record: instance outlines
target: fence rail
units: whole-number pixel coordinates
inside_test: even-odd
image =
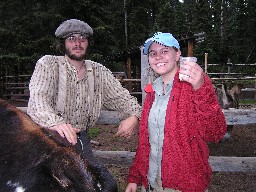
[[[7,82],[9,83],[4,83],[3,92],[3,97],[9,99],[23,99],[27,100],[29,96],[29,86],[28,88],[29,83],[27,82],[20,82],[16,83],[12,82]],[[256,77],[232,77],[225,77],[221,78],[211,78],[211,79],[213,82],[223,80],[237,80],[241,81],[256,80]],[[142,81],[142,79],[117,79],[122,83],[133,82],[137,83]],[[141,95],[143,94],[142,87],[140,91],[137,90],[139,89],[133,90],[129,90],[131,95]],[[242,92],[255,92],[256,90],[256,88],[246,88],[242,89]]]
[[[236,157],[216,156],[210,156],[208,161],[209,161],[211,167],[214,172],[256,172],[256,157]],[[135,154],[135,152],[125,151],[101,151],[97,150],[93,151],[94,155],[94,157],[101,162],[107,165],[109,164],[111,165],[115,164],[116,165],[120,165],[128,167],[132,164]]]
[[[226,123],[229,125],[248,125],[246,126],[252,125],[256,125],[256,108],[246,109],[235,109],[231,108],[233,109],[224,109],[222,110],[224,114],[226,119]],[[97,124],[119,124],[122,119],[122,117],[119,112],[115,111],[103,110],[100,115],[99,120],[98,118]],[[27,107],[19,107],[17,108],[26,113],[27,109]]]

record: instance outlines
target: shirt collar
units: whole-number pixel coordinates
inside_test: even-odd
[[[156,94],[161,95],[163,94],[163,80],[161,76],[159,77],[153,82],[152,87]],[[166,90],[169,90],[172,86],[173,82],[173,78],[167,85]]]

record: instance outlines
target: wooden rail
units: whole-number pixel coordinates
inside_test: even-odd
[[[241,75],[245,76],[245,74],[243,73],[207,73],[207,75],[212,76],[210,75],[215,75],[224,76],[222,75],[231,76],[241,76]]]
[[[242,67],[249,66],[256,66],[256,63],[248,64],[239,64],[227,63],[227,66],[244,66]],[[219,66],[222,64],[206,64],[209,66]]]
[[[240,81],[256,80],[256,77],[226,77],[214,78],[214,77],[210,79],[214,81],[219,80],[240,80],[238,81],[242,80]]]
[[[218,172],[256,172],[256,157],[238,157],[216,156],[210,156],[209,158],[209,162],[211,167],[213,171]],[[128,167],[132,164],[135,154],[135,152],[125,151],[105,151],[95,150],[94,152],[93,150],[94,156],[95,158],[104,164],[109,165],[119,165]]]
[[[223,109],[223,113],[224,113],[226,119],[226,123],[229,125],[256,125],[256,108],[252,108],[250,109]],[[119,112],[115,111],[113,111],[103,110],[97,122],[97,124],[119,124],[122,118]],[[27,110],[27,107],[17,107],[24,112],[28,111]]]
[[[252,108],[250,109],[223,109],[223,113],[224,113],[226,119],[226,123],[229,125],[256,125],[256,108]],[[97,123],[98,124],[117,124],[120,122],[121,118],[119,112],[115,111],[102,111],[99,119]]]
[[[253,109],[223,109],[224,114],[226,119],[226,123],[229,125],[256,125],[256,108],[251,108]]]
[[[4,83],[4,92],[3,97],[7,99],[15,100],[19,100],[19,99],[28,101],[27,100],[29,99],[29,83],[27,82],[7,82],[9,83]]]

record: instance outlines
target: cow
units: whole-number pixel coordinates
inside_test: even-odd
[[[216,86],[214,87],[215,91],[219,104],[222,109],[236,108],[237,110],[239,107],[239,97],[241,93],[241,88],[242,90],[243,86],[242,84],[237,84],[233,85],[231,89],[229,91],[225,82],[222,82],[221,87],[221,88],[216,87]],[[228,140],[231,138],[231,134],[233,127],[233,125],[227,125],[227,131],[224,136],[224,137],[221,141],[223,142]]]
[[[7,192],[102,192],[118,192],[117,184],[114,178],[108,170],[108,169],[96,161],[89,161],[80,155],[81,147],[79,143],[73,146],[55,132],[41,127],[32,121],[30,117],[15,107],[0,99],[0,172],[0,191]]]

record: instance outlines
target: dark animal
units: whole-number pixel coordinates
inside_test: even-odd
[[[236,108],[237,110],[239,107],[239,97],[241,93],[241,90],[243,86],[242,84],[236,84],[229,90],[228,91],[226,83],[223,82],[221,86],[221,88],[215,87],[215,91],[219,104],[222,109]],[[222,141],[223,142],[229,139],[230,139],[232,130],[233,129],[233,125],[228,125],[227,127],[227,131]]]
[[[236,84],[229,90],[228,91],[226,83],[222,83],[221,88],[215,87],[215,91],[218,99],[218,101],[222,109],[235,108],[239,109],[239,97],[241,93],[241,90],[243,86],[240,84]]]
[[[103,166],[95,161],[93,162],[88,161],[80,157],[79,150],[79,146],[72,147],[69,143],[54,132],[50,132],[46,129],[42,129],[36,124],[24,113],[2,100],[0,100],[0,172],[0,191],[5,192],[98,192],[103,191],[105,192],[118,191],[115,180],[108,170]]]

